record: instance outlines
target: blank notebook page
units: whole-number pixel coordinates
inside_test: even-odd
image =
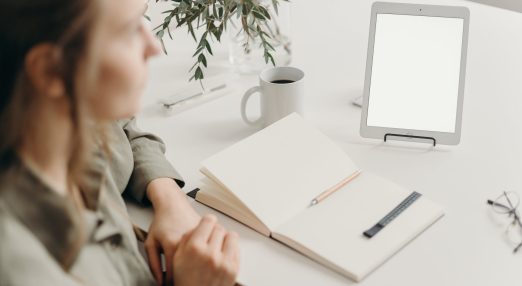
[[[276,239],[279,234],[288,238],[333,264],[339,269],[349,272],[350,276],[357,281],[362,279],[408,242],[443,215],[442,209],[437,205],[422,197],[417,200],[394,220],[371,239],[364,237],[363,232],[370,228],[408,196],[411,192],[391,182],[369,173],[362,172],[360,176],[338,191],[317,205],[309,208],[301,214],[274,230]]]
[[[340,182],[358,169],[344,151],[309,123],[296,114],[292,114],[242,141],[228,148],[203,162],[203,172],[211,174],[216,178],[228,189],[232,192],[272,230],[278,225],[288,220],[304,210],[317,195]]]

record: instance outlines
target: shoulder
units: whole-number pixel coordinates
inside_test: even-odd
[[[9,212],[4,201],[0,200],[0,285],[73,285],[75,284],[55,261],[35,236]]]

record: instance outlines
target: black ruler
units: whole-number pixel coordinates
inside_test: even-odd
[[[420,193],[414,191],[390,212],[376,224],[371,228],[366,231],[362,234],[368,238],[372,238],[374,236],[382,229],[392,221],[406,209],[416,201],[421,195]]]

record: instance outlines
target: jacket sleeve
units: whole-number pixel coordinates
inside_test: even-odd
[[[185,184],[182,178],[165,157],[165,144],[160,138],[150,133],[141,131],[137,128],[135,118],[127,120],[123,120],[119,122],[123,129],[128,139],[132,149],[134,165],[131,177],[127,187],[126,192],[139,202],[145,203],[149,203],[146,193],[147,185],[153,180],[159,178],[173,178],[181,189]]]

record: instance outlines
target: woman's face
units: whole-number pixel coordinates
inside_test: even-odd
[[[148,28],[143,15],[145,9],[144,0],[128,0],[124,1],[104,1],[105,11],[99,20],[100,30],[99,35],[100,53],[99,58],[100,64],[98,74],[98,88],[94,95],[89,99],[95,119],[108,120],[113,120],[131,117],[138,111],[140,98],[145,86],[147,77],[147,62],[153,56],[159,53],[159,45]]]

